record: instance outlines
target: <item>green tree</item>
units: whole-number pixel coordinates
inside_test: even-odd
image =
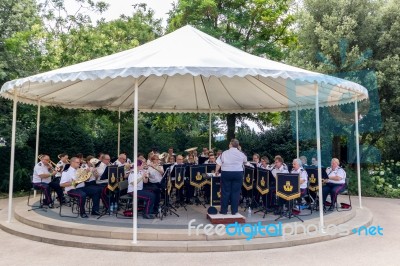
[[[360,122],[361,137],[360,143],[366,145],[371,149],[378,147],[385,159],[399,159],[398,147],[399,139],[397,129],[400,120],[399,105],[400,98],[399,83],[400,68],[399,49],[400,8],[397,1],[364,0],[344,1],[346,0],[336,1],[304,0],[304,5],[297,15],[298,26],[296,33],[298,37],[298,45],[290,57],[290,61],[301,67],[335,75],[361,83],[369,90],[371,100],[359,104],[363,118]],[[334,145],[340,145],[340,135],[347,134],[351,140],[354,126],[340,126],[345,129],[333,139]],[[344,114],[343,110],[347,108],[347,106],[328,109],[332,113]],[[334,123],[326,123],[326,130],[335,132]],[[372,111],[371,107],[375,98],[380,108]],[[383,126],[381,131],[379,127],[380,115],[382,118]],[[377,91],[373,90],[377,81]],[[355,107],[349,106],[350,110]]]

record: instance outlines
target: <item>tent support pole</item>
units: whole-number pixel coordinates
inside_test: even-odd
[[[120,132],[121,120],[120,122],[121,118],[121,112],[119,107],[118,109],[118,135],[117,140],[118,138],[117,152],[117,156],[119,156],[120,152]]]
[[[297,154],[297,158],[299,158],[299,128],[298,113],[298,107],[296,104],[296,146]]]
[[[322,164],[321,157],[321,152],[320,131],[320,127],[319,106],[319,97],[318,84],[316,83],[314,84],[316,97],[315,96],[316,122],[316,127],[317,149],[318,171],[318,172],[319,194],[319,207],[320,225],[320,229],[322,233],[324,230],[323,204],[322,187],[322,175],[321,162]]]
[[[210,108],[209,115],[209,151],[211,151],[212,147],[211,148],[212,140],[212,113]]]
[[[355,133],[356,141],[357,169],[357,176],[358,188],[359,204],[361,209],[362,207],[361,187],[361,177],[360,162],[359,135],[359,131],[358,118],[359,120],[358,111],[358,100],[356,95],[355,104]]]
[[[134,180],[133,201],[133,236],[132,243],[136,245],[138,243],[137,238],[137,200],[138,202],[137,195],[137,179],[138,171],[137,167],[138,147],[138,78],[135,79],[134,96],[134,143],[133,141],[134,149],[133,161],[134,169]]]
[[[18,98],[16,89],[14,89],[13,110],[12,131],[11,149],[10,168],[9,188],[9,192],[8,213],[8,220],[7,220],[10,224],[13,214],[12,210],[13,194],[14,172],[15,152],[16,132],[16,124],[17,106]]]
[[[36,133],[36,141],[35,152],[34,165],[36,165],[38,159],[39,153],[39,145],[40,131],[40,127],[41,109],[41,103],[39,99],[38,102],[37,118]],[[36,190],[34,190],[34,198],[36,198]]]

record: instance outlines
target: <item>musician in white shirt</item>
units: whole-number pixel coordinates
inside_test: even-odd
[[[53,200],[51,196],[51,189],[55,190],[59,200],[61,204],[65,201],[64,198],[62,189],[59,184],[57,180],[52,181],[52,177],[58,172],[50,166],[50,157],[47,155],[42,155],[41,160],[34,168],[32,183],[34,188],[43,191],[44,196],[43,205],[47,205],[49,208],[53,208]]]
[[[336,157],[331,160],[331,167],[326,168],[326,172],[327,174],[329,179],[323,187],[322,190],[323,193],[324,207],[325,205],[328,194],[330,194],[331,198],[331,203],[332,203],[329,209],[332,210],[338,194],[344,191],[346,185],[345,183],[346,177],[346,173],[343,168],[342,169],[339,165],[339,161]]]
[[[138,160],[137,163],[138,170],[137,179],[137,195],[138,199],[143,199],[145,202],[145,210],[143,216],[144,219],[154,219],[154,216],[152,214],[154,211],[154,204],[156,196],[153,192],[149,191],[143,189],[143,185],[144,183],[148,183],[149,179],[149,175],[147,171],[142,167],[144,167],[144,163],[140,160]],[[127,192],[132,195],[133,195],[134,185],[134,178],[135,180],[134,172],[131,172],[128,178],[129,186],[128,185],[128,190]]]
[[[163,180],[163,176],[164,172],[163,168],[160,164],[160,159],[158,154],[154,154],[150,159],[150,163],[148,164],[148,168],[147,170],[149,174],[149,182],[144,184],[144,189],[153,192],[156,196],[154,204],[154,209],[153,213],[157,213],[158,211],[159,204],[161,195],[161,189],[163,189],[164,185],[162,184]]]
[[[76,176],[77,170],[80,166],[81,161],[78,157],[73,157],[70,161],[70,166],[67,170],[63,172],[60,183],[61,187],[64,187],[66,192],[69,196],[77,198],[79,206],[80,212],[80,216],[83,218],[88,218],[87,213],[86,215],[85,209],[86,197],[89,196],[92,200],[93,204],[92,211],[91,215],[100,215],[99,211],[100,191],[90,189],[85,187],[85,183],[83,182],[76,184],[75,182],[78,177]]]

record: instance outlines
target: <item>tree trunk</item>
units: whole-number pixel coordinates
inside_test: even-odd
[[[229,141],[234,138],[235,138],[235,132],[236,118],[236,114],[228,114],[226,118],[227,130],[227,140]]]
[[[333,158],[338,158],[340,162],[341,160],[341,137],[339,136],[334,136],[332,141],[333,141],[332,145],[333,153]]]

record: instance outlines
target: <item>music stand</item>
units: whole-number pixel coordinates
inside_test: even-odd
[[[169,201],[170,194],[172,187],[171,177],[170,172],[170,168],[166,168],[168,169],[164,172],[163,179],[163,181],[164,179],[166,184],[164,187],[164,203],[161,207],[160,216],[161,221],[164,218],[162,217],[166,217],[168,212],[170,213],[170,215],[174,214],[178,217],[180,216],[176,213],[177,209],[172,206]]]
[[[278,173],[276,180],[276,195],[282,199],[288,201],[288,210],[285,212],[281,209],[279,217],[274,221],[276,221],[283,217],[286,217],[290,219],[294,216],[302,222],[304,222],[299,216],[293,213],[293,200],[298,198],[301,196],[300,187],[300,173]]]
[[[174,177],[175,179],[175,183],[176,193],[177,197],[175,207],[180,208],[178,207],[183,207],[187,212],[186,205],[183,199],[180,198],[181,196],[180,192],[183,186],[184,186],[184,182],[185,172],[186,166],[182,164],[183,165],[175,165],[171,173],[171,178]],[[178,201],[178,197],[179,195],[179,199]]]
[[[254,180],[255,172],[257,168],[249,166],[245,166],[244,169],[244,175],[242,185],[246,191],[247,196],[246,199],[246,204],[244,207],[245,210],[254,205],[258,208],[258,204],[255,198],[254,191]]]
[[[269,193],[270,187],[270,178],[273,174],[269,170],[261,168],[259,168],[257,172],[257,177],[256,186],[257,190],[260,194],[262,196],[266,195],[265,198],[266,200],[261,209],[258,210],[254,213],[263,212],[264,212],[263,219],[267,214],[267,194]]]
[[[195,204],[204,206],[206,209],[205,202],[200,200],[200,190],[204,185],[208,183],[206,169],[206,165],[191,165],[189,166],[190,172],[190,185],[194,186],[196,194],[195,199]]]
[[[309,166],[305,168],[303,168],[307,171],[308,179],[308,188],[310,196],[314,202],[314,206],[310,208],[314,208],[314,210],[319,211],[319,198],[317,197],[317,193],[319,190],[318,169],[317,167],[313,166]],[[329,179],[328,175],[326,172],[326,168],[322,167],[321,169],[322,175],[322,181],[326,179]]]
[[[103,211],[103,213],[96,219],[99,219],[105,215],[108,214],[110,217],[111,213],[111,196],[115,195],[115,191],[118,187],[119,180],[120,174],[119,175],[120,168],[116,165],[110,165],[105,168],[105,169],[101,177],[100,176],[100,181],[102,181],[97,184],[105,184],[106,194],[108,199],[109,207],[109,208]],[[122,166],[123,173],[125,172],[123,167]]]

